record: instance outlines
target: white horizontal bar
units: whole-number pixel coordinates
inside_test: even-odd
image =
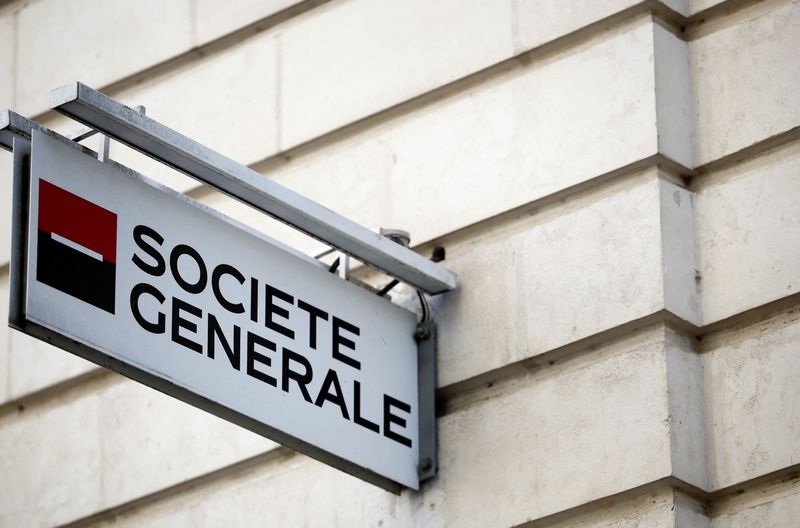
[[[360,260],[428,293],[440,293],[456,288],[455,274],[438,264],[284,187],[256,172],[216,152],[95,90],[80,83],[72,83],[51,92],[50,106],[57,111],[104,133],[155,159],[164,163],[198,180],[213,186],[240,201],[272,216]]]
[[[104,260],[102,254],[86,247],[62,236],[54,232],[51,235],[51,239],[55,241],[65,245],[73,249],[97,260],[101,262]]]

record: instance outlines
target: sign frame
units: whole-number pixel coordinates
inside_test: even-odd
[[[358,464],[335,455],[324,449],[257,420],[152,373],[107,354],[91,345],[77,341],[28,319],[26,314],[27,268],[28,253],[32,146],[27,138],[15,136],[13,140],[12,245],[9,274],[10,286],[9,326],[78,356],[203,410],[375,485],[397,495],[405,486]],[[431,320],[419,324],[415,335],[418,352],[417,369],[419,399],[418,404],[419,434],[418,449],[418,470],[419,482],[432,477],[437,473],[436,447],[435,390],[435,362],[436,328]],[[81,151],[82,155],[97,156],[92,150],[43,127],[37,127],[46,135]],[[159,186],[160,190],[184,202],[195,205],[194,201],[171,189]],[[223,215],[201,206],[202,210],[235,227],[240,227]],[[111,161],[104,162],[141,177],[135,171]]]

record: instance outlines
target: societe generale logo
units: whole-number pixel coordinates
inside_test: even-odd
[[[36,280],[80,300],[113,314],[115,310],[115,290],[117,214],[40,178],[39,183],[39,198],[37,243],[38,247]]]

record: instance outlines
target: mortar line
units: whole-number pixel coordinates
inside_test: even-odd
[[[36,390],[22,395],[0,404],[0,421],[5,420],[10,414],[26,412],[32,408],[36,409],[41,406],[46,406],[56,401],[72,398],[95,387],[98,383],[102,383],[115,376],[121,376],[107,369],[93,365],[91,370]]]
[[[800,464],[794,464],[767,474],[759,476],[741,483],[730,485],[713,492],[709,510],[712,518],[720,516],[731,510],[738,511],[735,507],[736,503],[742,503],[757,495],[763,500],[757,501],[752,507],[769,502],[787,488],[796,486],[800,480]]]
[[[577,518],[598,511],[604,510],[618,504],[633,501],[643,496],[666,490],[675,490],[678,478],[670,477],[663,477],[631,488],[566,509],[515,525],[514,528],[542,528]]]
[[[92,525],[99,522],[109,520],[139,508],[143,507],[184,494],[188,494],[200,487],[227,479],[234,479],[258,468],[280,463],[302,455],[282,446],[278,446],[265,452],[203,474],[188,479],[182,482],[152,492],[126,502],[69,522],[57,525],[61,528],[78,528]]]
[[[728,0],[711,6],[690,16],[684,20],[682,31],[684,40],[690,42],[716,33],[736,24],[740,15],[749,10],[753,12],[762,14],[773,9],[773,5],[782,5],[792,0]]]
[[[743,481],[734,485],[710,492],[697,487],[673,476],[668,476],[652,481],[567,509],[516,525],[515,528],[538,528],[552,525],[556,523],[565,521],[597,511],[605,510],[614,505],[625,502],[630,502],[640,497],[663,490],[672,490],[686,496],[697,503],[702,509],[705,516],[711,519],[721,514],[717,507],[718,502],[727,500],[729,496],[742,497],[748,494],[756,493],[765,486],[788,483],[800,478],[800,464],[785,468]]]
[[[692,178],[701,180],[708,176],[728,169],[736,165],[747,162],[771,152],[789,148],[800,140],[800,125],[751,144],[736,151],[728,154],[699,166],[694,169]]]

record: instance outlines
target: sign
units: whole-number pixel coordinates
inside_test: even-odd
[[[115,163],[97,161],[73,142],[36,130],[32,134],[29,184],[15,187],[15,202],[29,204],[24,216],[27,234],[22,277],[25,289],[20,289],[23,330],[256,432],[386,488],[419,487],[419,442],[418,365],[415,315],[331,273],[319,263]]]

